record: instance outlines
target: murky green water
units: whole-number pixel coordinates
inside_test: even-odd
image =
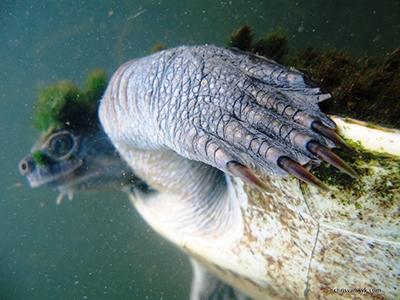
[[[213,43],[223,45],[232,30],[243,24],[251,25],[260,35],[280,27],[288,30],[294,46],[316,45],[320,47],[337,47],[359,54],[383,55],[400,44],[400,1],[151,1],[86,1],[34,1],[2,1],[0,3],[0,141],[0,299],[187,299],[190,287],[191,273],[187,259],[168,243],[153,233],[131,206],[125,194],[114,192],[77,195],[74,201],[59,206],[55,204],[56,193],[47,189],[31,190],[17,171],[17,163],[28,151],[36,137],[30,118],[37,88],[60,79],[68,78],[80,83],[89,69],[101,67],[111,72],[127,59],[147,54],[154,43],[161,42],[169,45]]]

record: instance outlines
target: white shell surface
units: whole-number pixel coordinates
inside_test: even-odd
[[[359,179],[345,184],[327,181],[332,190],[324,193],[315,188],[301,184],[295,179],[264,178],[265,183],[271,187],[272,192],[262,192],[244,184],[239,179],[231,179],[232,193],[227,201],[232,201],[235,218],[230,219],[227,230],[215,236],[199,235],[172,225],[175,213],[184,210],[172,195],[160,195],[163,207],[168,208],[168,222],[163,221],[162,213],[139,198],[131,198],[139,211],[154,229],[177,245],[224,280],[257,299],[340,299],[344,296],[351,298],[376,298],[399,299],[400,246],[399,203],[399,153],[393,146],[400,140],[400,132],[369,127],[357,122],[335,118],[343,137],[360,142],[363,146],[379,153],[372,152],[368,155],[356,157],[357,167],[361,175]],[[381,130],[385,137],[376,148],[376,130]],[[386,152],[387,156],[379,156]]]
[[[400,131],[396,129],[391,129],[373,125],[360,121],[348,118],[332,117],[336,124],[341,135],[355,142],[359,142],[364,147],[370,150],[393,155],[400,156]]]

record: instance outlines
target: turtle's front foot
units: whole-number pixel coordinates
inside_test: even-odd
[[[252,174],[251,169],[257,169],[264,173],[284,176],[290,174],[306,182],[325,188],[324,184],[309,172],[305,165],[313,161],[325,161],[351,176],[356,177],[357,173],[330,149],[337,146],[346,148],[347,146],[335,131],[335,123],[321,112],[317,103],[330,97],[312,84],[301,72],[288,69],[273,62],[259,57],[232,53],[239,56],[228,65],[229,57],[225,59],[221,65],[211,63],[204,68],[205,75],[202,80],[197,100],[199,113],[189,122],[195,126],[187,130],[180,141],[189,141],[193,148],[186,156],[209,163],[229,174],[239,177],[258,186],[263,184]]]
[[[347,147],[336,133],[334,122],[318,109],[318,102],[328,99],[330,95],[313,84],[299,71],[287,68],[267,59],[247,53],[210,46],[195,46],[171,49],[140,60],[132,61],[120,68],[113,77],[108,88],[100,109],[103,126],[116,144],[125,149],[131,148],[157,150],[170,149],[182,156],[190,159],[204,162],[232,175],[238,176],[257,185],[262,185],[250,170],[257,169],[265,174],[284,176],[290,174],[304,181],[323,187],[325,186],[303,166],[312,161],[325,161],[352,176],[357,175],[348,165],[330,150],[334,146]]]

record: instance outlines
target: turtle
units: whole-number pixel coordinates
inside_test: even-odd
[[[86,89],[81,90],[66,82],[46,89],[39,98],[37,121],[43,133],[28,155],[19,164],[20,173],[28,177],[31,187],[52,186],[60,190],[58,202],[77,191],[102,188],[108,186],[126,191],[137,210],[153,229],[191,256],[194,270],[191,299],[318,299],[355,295],[392,298],[398,298],[400,249],[398,223],[400,147],[400,132],[351,119],[325,115],[318,105],[332,96],[303,73],[262,56],[236,49],[202,45],[166,49],[145,57],[129,61],[118,68],[107,84],[103,73],[97,72],[89,78]],[[332,151],[337,147],[343,159]]]

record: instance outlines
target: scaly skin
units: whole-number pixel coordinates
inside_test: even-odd
[[[104,128],[114,144],[135,171],[146,180],[151,179],[144,164],[135,158],[134,151],[173,151],[185,158],[202,162],[217,168],[230,175],[241,175],[251,181],[251,176],[243,165],[270,175],[286,175],[290,173],[304,180],[319,184],[318,180],[300,166],[328,152],[331,158],[325,159],[336,165],[340,165],[329,150],[335,144],[327,136],[336,141],[330,134],[335,125],[328,117],[319,110],[317,103],[331,97],[311,84],[302,73],[284,67],[272,61],[247,53],[210,46],[185,46],[160,52],[150,56],[128,62],[119,68],[113,76],[106,91],[100,107],[100,118]],[[313,127],[317,122],[328,133],[323,136]],[[347,167],[342,162],[342,170]]]

